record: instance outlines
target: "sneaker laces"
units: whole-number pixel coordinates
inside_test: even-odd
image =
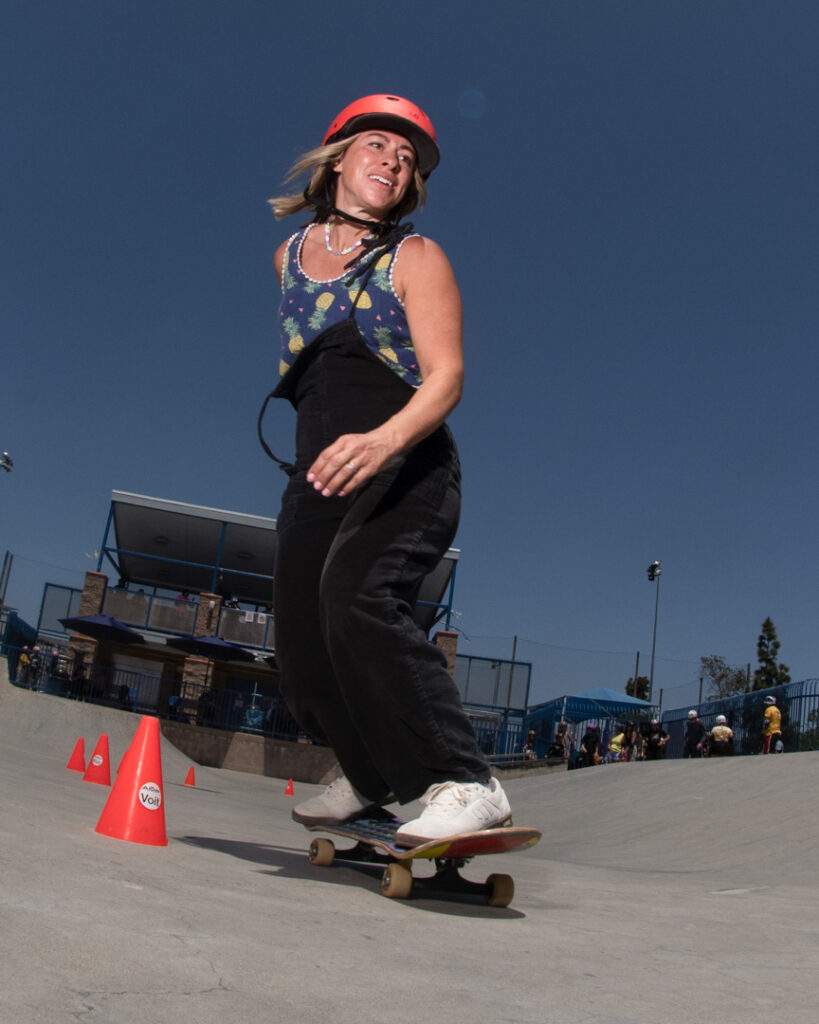
[[[455,782],[445,782],[431,786],[420,799],[421,803],[427,806],[434,802],[436,809],[440,808],[445,811],[459,809],[469,804],[469,793],[468,786],[476,784],[463,784]]]

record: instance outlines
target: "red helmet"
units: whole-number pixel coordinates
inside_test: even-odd
[[[429,118],[419,107],[404,98],[383,94],[375,94],[358,99],[343,109],[330,124],[323,141],[324,145],[347,138],[354,134],[369,129],[385,129],[406,136],[412,144],[417,154],[419,171],[425,180],[438,164],[440,157],[435,130]]]

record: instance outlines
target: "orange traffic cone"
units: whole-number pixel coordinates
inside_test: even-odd
[[[79,737],[66,767],[69,770],[85,772],[84,743],[83,737]]]
[[[294,792],[293,779],[291,778],[288,783],[284,795],[289,796],[293,796]]]
[[[160,744],[159,723],[157,718],[143,716],[134,738],[120,766],[120,771],[95,829],[98,833],[122,840],[156,846],[165,846],[169,843],[166,836]]]
[[[110,770],[108,736],[103,733],[99,739],[83,776],[84,781],[110,786]]]
[[[184,784],[184,785],[188,786],[195,787],[195,775],[194,768],[195,767],[191,766],[188,771]]]

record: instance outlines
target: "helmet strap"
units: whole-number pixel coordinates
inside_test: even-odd
[[[313,223],[325,220],[332,215],[364,228],[377,237],[381,237],[394,228],[398,221],[394,218],[382,221],[374,221],[360,218],[339,209],[334,204],[333,200],[328,196],[322,196],[316,193],[311,193],[307,187],[303,194],[305,201],[316,211]]]
[[[414,230],[413,224],[407,223],[400,225],[396,219],[381,221],[372,221],[357,217],[338,209],[329,197],[311,193],[307,187],[303,194],[305,201],[314,208],[315,214],[311,223],[326,221],[332,215],[369,230],[370,237],[362,241],[361,252],[345,265],[346,269],[356,264],[366,254],[375,249],[388,249],[397,243],[400,239]]]

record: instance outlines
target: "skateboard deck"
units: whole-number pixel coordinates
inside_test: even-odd
[[[425,891],[482,895],[491,906],[508,906],[514,895],[514,881],[509,875],[492,874],[482,883],[471,882],[461,876],[459,869],[472,858],[486,854],[496,854],[529,847],[538,842],[542,834],[538,829],[511,826],[453,835],[412,847],[397,846],[394,841],[395,832],[405,822],[388,811],[375,811],[366,816],[337,825],[307,825],[308,830],[321,832],[355,841],[357,845],[348,849],[337,849],[331,840],[320,838],[311,843],[309,857],[311,864],[327,866],[335,861],[385,864],[381,885],[382,892],[390,898],[406,898]],[[413,878],[412,860],[433,860],[437,869],[432,877]]]

